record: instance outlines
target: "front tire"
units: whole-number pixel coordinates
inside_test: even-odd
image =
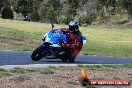
[[[39,46],[39,47],[34,50],[31,56],[31,57],[33,61],[37,61],[43,58],[45,56],[40,52],[44,49],[42,45]]]

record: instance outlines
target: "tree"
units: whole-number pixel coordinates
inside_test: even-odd
[[[9,1],[7,0],[3,0],[4,6],[11,6]]]
[[[47,8],[47,12],[45,13],[46,17],[46,19],[50,21],[51,23],[55,22],[55,17],[56,17],[58,13],[53,7],[54,6],[51,6]]]
[[[70,9],[69,10],[69,15],[70,13],[72,17],[75,17],[77,15],[77,11],[79,4],[79,0],[67,0],[66,4],[68,5]]]
[[[32,21],[40,21],[40,15],[39,10],[41,7],[40,6],[40,2],[41,4],[43,0],[33,0],[33,1],[32,5],[33,3],[32,7],[32,11],[30,16]]]
[[[131,22],[132,22],[132,0],[122,0],[122,6],[127,10],[128,16],[128,21]]]
[[[79,3],[79,0],[62,0],[61,3],[63,8],[62,9],[62,13],[61,11],[62,16],[61,21],[62,19],[64,23],[67,24],[77,16],[77,11]]]
[[[53,22],[58,23],[58,18],[59,18],[62,6],[61,5],[60,0],[48,0],[47,4],[47,8],[48,10],[47,11],[51,11],[51,13],[54,17],[50,16],[51,17]],[[47,13],[48,13],[48,12],[47,12]],[[49,14],[50,14],[50,13],[49,13]]]
[[[110,20],[111,15],[114,15],[114,12],[116,5],[117,0],[98,0],[98,9],[101,19],[102,17],[103,23],[107,24],[111,21]]]
[[[77,9],[79,4],[79,0],[67,0],[67,4],[71,5],[70,6],[70,13],[73,17],[77,15]]]
[[[10,7],[3,7],[1,13],[3,19],[13,19],[14,15],[13,17],[13,12]]]
[[[32,21],[36,21],[36,22],[40,20],[40,17],[38,12],[36,11],[34,11],[32,12],[30,17]]]
[[[33,9],[33,0],[17,0],[16,4],[14,6],[14,10],[18,13],[22,13],[24,17],[25,16],[29,14],[32,13]]]
[[[3,1],[4,0],[0,0],[0,11],[3,6],[4,6]]]
[[[79,12],[78,10],[79,17],[79,21],[82,23],[86,23],[87,25],[92,23],[97,17],[97,6],[96,1],[98,0],[82,0],[79,4]]]

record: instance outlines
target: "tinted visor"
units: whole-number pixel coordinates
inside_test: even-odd
[[[78,30],[78,26],[69,26],[69,30],[71,31],[75,31],[77,28]]]

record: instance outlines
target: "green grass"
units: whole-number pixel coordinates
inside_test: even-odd
[[[101,26],[95,27],[89,28],[91,27],[82,27],[81,30],[83,34],[87,36],[87,41],[88,41],[87,45],[84,46],[82,50],[82,52],[87,54],[102,55],[106,55],[122,57],[132,57],[132,33],[131,35],[132,31],[132,24],[131,26],[127,26],[123,25],[125,26],[119,26],[109,27],[105,27]]]
[[[78,65],[79,68],[84,68],[88,70],[96,70],[105,68],[106,69],[112,69],[125,68],[132,68],[132,64],[117,64],[119,65],[115,64],[110,65],[106,64],[107,65]]]
[[[85,27],[80,27],[80,29],[83,35],[85,35],[87,38],[87,44],[83,46],[81,53],[93,55],[105,55],[120,57],[132,57],[132,25],[118,25],[116,26],[108,26],[110,27],[102,26],[97,26],[91,27],[93,26]],[[48,24],[31,22],[27,22],[12,20],[8,20],[0,19],[0,50],[18,50],[27,51],[34,50],[38,45],[42,43],[42,40],[41,40],[44,34],[50,30],[51,30],[51,26]],[[61,27],[68,27],[65,25],[58,25],[54,24],[56,28]]]
[[[22,68],[19,68],[17,67],[13,69],[10,69],[10,72],[13,73],[18,74],[22,74],[26,73],[26,69]]]
[[[68,66],[60,66],[58,67],[50,66],[47,68],[44,67],[42,68],[43,67],[39,68],[32,67],[30,68],[24,68],[16,67],[12,69],[7,69],[9,70],[1,68],[0,69],[0,78],[4,77],[11,76],[18,74],[34,73],[45,74],[54,74],[56,70],[63,71],[69,71],[80,70],[81,72],[81,68],[84,68],[86,70],[92,70],[107,69],[116,69],[120,68],[118,69],[125,68],[132,68],[132,64],[124,64],[116,65],[118,64],[115,64],[111,65],[84,65],[72,66],[66,67]],[[69,77],[63,76],[60,77],[67,78]],[[55,77],[59,77],[61,76],[57,76]]]
[[[47,68],[29,68],[25,70],[30,73],[35,72],[43,74],[53,74],[55,73],[51,70]]]
[[[78,65],[79,68],[84,68],[90,70],[95,70],[100,68],[104,66],[100,65]]]
[[[32,68],[34,67],[28,68],[24,68],[16,67],[12,69],[7,69],[9,70],[1,68],[0,69],[0,78],[7,77],[8,76],[12,76],[17,74],[21,74],[32,73],[47,74],[54,74],[54,70],[53,72],[52,69],[46,68]],[[17,78],[19,78],[18,76]],[[20,76],[20,78],[21,78],[21,77]]]
[[[0,78],[10,76],[12,75],[9,71],[2,68],[0,68]]]
[[[54,72],[47,68],[32,68],[34,67],[30,68],[26,68],[28,69],[23,68],[15,67],[17,68],[10,69],[9,72],[17,74],[31,73],[35,73],[48,74],[53,74]]]

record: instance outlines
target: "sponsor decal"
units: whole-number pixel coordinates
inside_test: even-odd
[[[129,80],[124,80],[126,79],[122,80],[112,80],[108,79],[100,80],[101,79],[97,80],[99,79],[93,80],[95,79],[90,79],[90,73],[89,72],[84,70],[84,68],[81,69],[82,76],[79,80],[79,81],[82,86],[95,85],[130,85],[131,83],[131,81]]]

